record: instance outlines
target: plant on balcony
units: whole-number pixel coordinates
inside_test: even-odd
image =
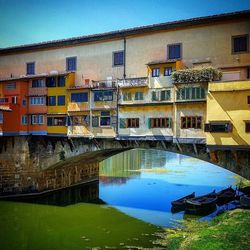
[[[188,83],[205,82],[216,81],[220,80],[222,76],[222,72],[212,67],[206,67],[208,68],[194,69],[195,68],[185,69],[179,70],[172,73],[172,77],[173,83]]]

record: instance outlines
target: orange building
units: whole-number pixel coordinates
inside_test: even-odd
[[[28,118],[27,113],[28,107],[27,103],[28,83],[27,79],[15,79],[9,80],[9,79],[2,82],[1,85],[3,97],[1,99],[1,106],[3,111],[1,111],[1,128],[2,134],[6,136],[19,135],[28,135]],[[12,111],[10,112],[3,112],[5,111]]]
[[[44,77],[37,77],[29,80],[28,99],[28,113],[27,111],[28,119],[28,126],[29,134],[36,135],[47,135],[47,107],[46,103],[47,95],[46,78]]]

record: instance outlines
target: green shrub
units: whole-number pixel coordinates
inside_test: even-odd
[[[222,72],[212,67],[208,67],[206,68],[196,69],[190,68],[192,69],[185,69],[176,71],[172,73],[172,77],[173,83],[188,83],[207,82],[220,80],[222,76]]]

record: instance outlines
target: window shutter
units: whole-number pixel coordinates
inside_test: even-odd
[[[115,115],[111,117],[111,126],[115,128],[117,123],[117,116]]]
[[[207,123],[205,124],[204,125],[204,131],[206,132],[210,132],[211,130],[210,129],[210,125],[211,124]]]
[[[120,118],[120,128],[126,128],[126,119],[124,118]]]
[[[151,122],[152,118],[148,118],[148,128],[151,128]]]
[[[169,128],[172,128],[172,118],[171,117],[167,118],[169,119]]]
[[[92,119],[92,126],[95,127],[99,127],[99,117],[97,116],[93,116]]]

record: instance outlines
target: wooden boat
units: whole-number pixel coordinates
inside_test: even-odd
[[[240,202],[241,206],[245,207],[250,208],[250,195],[244,195],[240,197]]]
[[[222,191],[216,193],[217,197],[217,199],[216,203],[219,205],[225,204],[229,202],[230,201],[234,200],[236,197],[236,192],[230,185],[230,187],[223,190],[220,190]]]
[[[216,206],[217,196],[214,189],[214,192],[201,196],[195,198],[187,199],[185,203],[185,210],[187,213],[199,215],[208,214],[216,209]]]
[[[190,199],[195,197],[195,192],[194,192],[190,194],[181,198],[171,202],[172,208],[171,207],[171,212],[173,213],[181,211],[185,209],[185,203],[187,199]]]
[[[248,187],[239,188],[238,190],[243,193],[247,195],[250,195],[250,186],[246,186]]]

